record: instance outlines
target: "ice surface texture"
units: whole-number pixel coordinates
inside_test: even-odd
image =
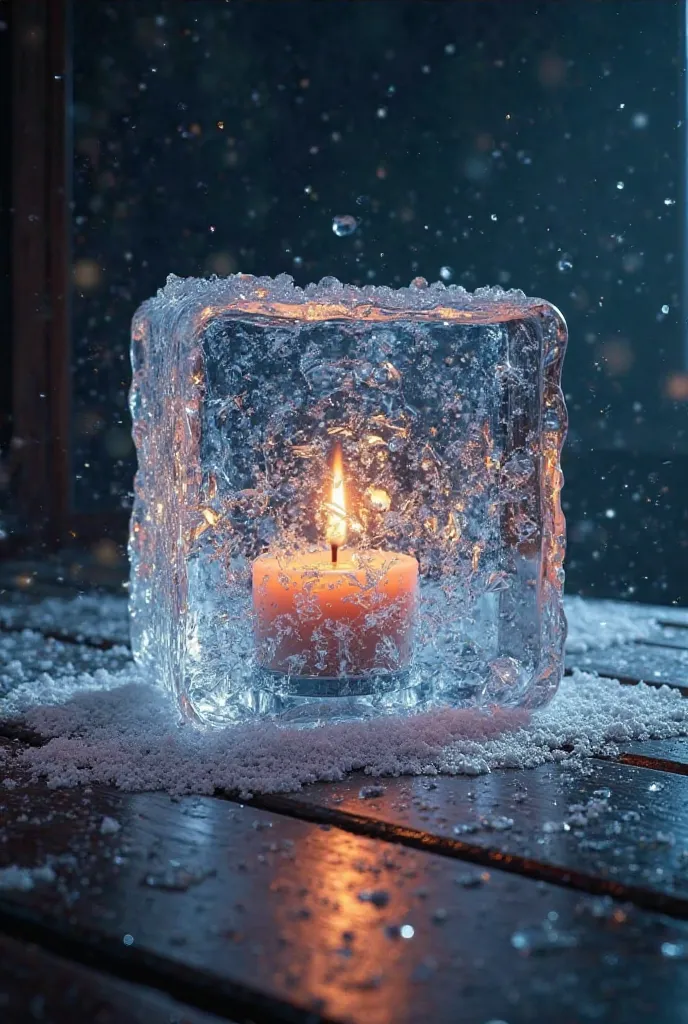
[[[298,724],[444,705],[540,706],[550,700],[561,678],[565,629],[562,598],[565,529],[559,499],[562,481],[559,460],[567,419],[559,379],[567,337],[562,316],[549,304],[514,290],[480,289],[475,292],[417,280],[408,289],[346,286],[331,278],[301,290],[286,276],[270,279],[236,275],[222,280],[175,279],[136,312],[132,332],[133,379],[130,400],[139,465],[130,534],[132,643],[138,662],[156,665],[186,718],[217,726],[266,714]],[[319,570],[275,620],[275,643],[297,651],[305,636],[322,646],[327,679],[317,677],[318,658],[297,657],[285,672],[265,671],[254,629],[252,566],[259,555],[273,556],[284,569],[277,585],[294,586],[294,561],[326,550],[327,506],[334,446],[340,447],[345,464],[348,537],[341,557],[355,560],[332,620],[318,591],[331,583]],[[400,626],[381,597],[386,583],[379,555],[394,568],[400,554],[417,559],[419,574],[412,642],[399,644]],[[362,625],[339,616],[359,591]],[[366,671],[353,663],[362,628],[366,631]],[[339,670],[332,676],[334,642]]]

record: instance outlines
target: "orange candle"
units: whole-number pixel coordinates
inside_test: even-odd
[[[263,668],[297,677],[330,678],[359,678],[371,674],[385,674],[406,670],[411,657],[418,579],[417,559],[401,553],[379,550],[342,550],[347,532],[343,473],[339,451],[335,456],[331,504],[327,504],[328,517],[327,540],[331,549],[290,556],[266,554],[255,559],[252,569],[254,628],[259,663]]]

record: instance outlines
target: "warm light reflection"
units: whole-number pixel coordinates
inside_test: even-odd
[[[356,304],[315,302],[293,303],[257,299],[253,296],[220,305],[205,307],[198,316],[197,328],[204,326],[210,319],[227,314],[273,316],[299,322],[319,322],[336,319],[373,322],[383,322],[399,319],[399,309],[395,307],[382,308],[369,303]],[[425,309],[406,310],[404,316],[415,321],[457,321],[465,323],[498,323],[508,321],[523,312],[522,307],[505,297],[500,303],[486,303],[484,308],[477,304],[470,309],[460,309],[449,306],[438,306]],[[528,307],[533,316],[548,307],[544,304]]]
[[[407,1009],[411,993],[410,969],[429,955],[438,956],[441,940],[423,933],[419,925],[412,878],[418,869],[414,853],[403,849],[380,850],[364,839],[334,828],[326,833],[308,828],[294,834],[295,839],[289,862],[274,861],[272,888],[276,898],[263,902],[272,913],[272,930],[286,940],[278,955],[278,971],[298,975],[299,988],[313,999],[327,1000],[328,1018],[384,1022],[408,1019]],[[379,907],[362,897],[369,890],[382,890],[390,902]],[[413,929],[413,938],[406,939],[394,929]]]
[[[339,547],[346,542],[347,533],[346,510],[343,464],[341,448],[338,444],[334,451],[332,466],[332,481],[331,500],[327,505],[328,513],[326,535],[327,542],[334,547]]]

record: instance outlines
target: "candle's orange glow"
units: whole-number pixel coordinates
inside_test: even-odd
[[[339,547],[346,542],[347,532],[346,509],[343,463],[341,448],[338,444],[334,451],[332,466],[332,480],[331,501],[326,505],[328,514],[326,534],[327,542],[334,547]]]

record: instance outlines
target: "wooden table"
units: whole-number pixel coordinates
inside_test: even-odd
[[[471,778],[347,779],[343,784],[317,784],[297,794],[260,797],[246,803],[225,792],[210,798],[173,799],[160,793],[132,795],[105,788],[54,791],[29,779],[12,760],[22,741],[0,722],[0,743],[10,755],[1,797],[0,865],[49,866],[55,877],[0,891],[0,1023],[41,1021],[65,1024],[217,1024],[221,1021],[347,1021],[365,1024],[416,1022],[545,1022],[684,1022],[688,1015],[688,742],[630,743],[615,760],[591,759],[581,768],[565,763]],[[635,682],[667,683],[688,692],[688,616],[656,610],[662,622],[647,640],[569,659],[570,663]],[[98,646],[45,638],[45,658],[89,662]],[[119,831],[100,831],[104,816],[117,820]],[[587,823],[577,825],[575,806],[583,806]]]

